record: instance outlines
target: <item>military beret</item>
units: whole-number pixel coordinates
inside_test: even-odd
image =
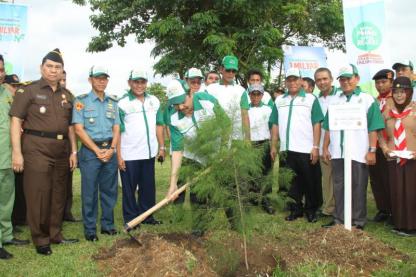
[[[382,69],[375,74],[372,79],[374,80],[385,79],[394,79],[394,72],[392,70],[388,69]]]
[[[47,55],[43,58],[42,63],[43,64],[46,60],[50,60],[55,62],[60,63],[63,65],[64,63],[60,50],[57,48],[47,53]]]
[[[11,84],[16,85],[14,84],[19,84],[20,82],[19,78],[16,74],[12,74],[10,75],[6,75],[4,81],[4,83]]]

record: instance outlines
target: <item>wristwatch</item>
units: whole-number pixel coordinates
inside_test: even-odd
[[[375,153],[377,148],[375,147],[369,147],[369,150],[367,150],[371,153]]]

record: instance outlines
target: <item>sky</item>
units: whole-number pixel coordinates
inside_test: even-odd
[[[166,85],[172,77],[153,76],[152,66],[156,61],[150,55],[153,45],[149,42],[142,44],[137,44],[131,36],[128,40],[127,45],[123,48],[115,46],[105,52],[95,53],[86,52],[89,40],[98,33],[90,24],[89,17],[92,12],[88,7],[75,5],[71,0],[15,0],[14,4],[21,4],[29,6],[28,17],[29,28],[24,48],[25,62],[25,80],[34,80],[39,78],[39,66],[42,58],[48,51],[59,48],[63,54],[67,74],[68,88],[76,95],[89,92],[88,74],[90,66],[99,64],[109,67],[110,80],[107,90],[110,94],[122,94],[127,87],[127,80],[130,70],[134,68],[142,68],[148,72],[149,82],[160,82]],[[413,25],[416,9],[415,0],[386,0],[387,20],[387,29],[392,59],[408,57],[416,64],[416,39],[414,35]],[[328,57],[328,67],[336,73],[341,64],[347,63],[347,58],[345,54],[339,51],[327,51]]]

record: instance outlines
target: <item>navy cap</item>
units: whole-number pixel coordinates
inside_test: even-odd
[[[394,79],[394,72],[392,70],[388,69],[382,69],[375,74],[372,79],[374,80],[385,79]]]

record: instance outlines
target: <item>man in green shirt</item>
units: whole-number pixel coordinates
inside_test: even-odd
[[[5,77],[4,58],[0,55],[0,149],[3,151],[0,151],[0,259],[9,259],[13,257],[13,255],[6,251],[3,247],[3,245],[15,245],[28,244],[28,241],[19,240],[13,237],[13,229],[11,219],[15,195],[14,186],[14,175],[12,167],[11,158],[10,127],[10,118],[8,114],[13,100],[12,93],[3,82]]]

